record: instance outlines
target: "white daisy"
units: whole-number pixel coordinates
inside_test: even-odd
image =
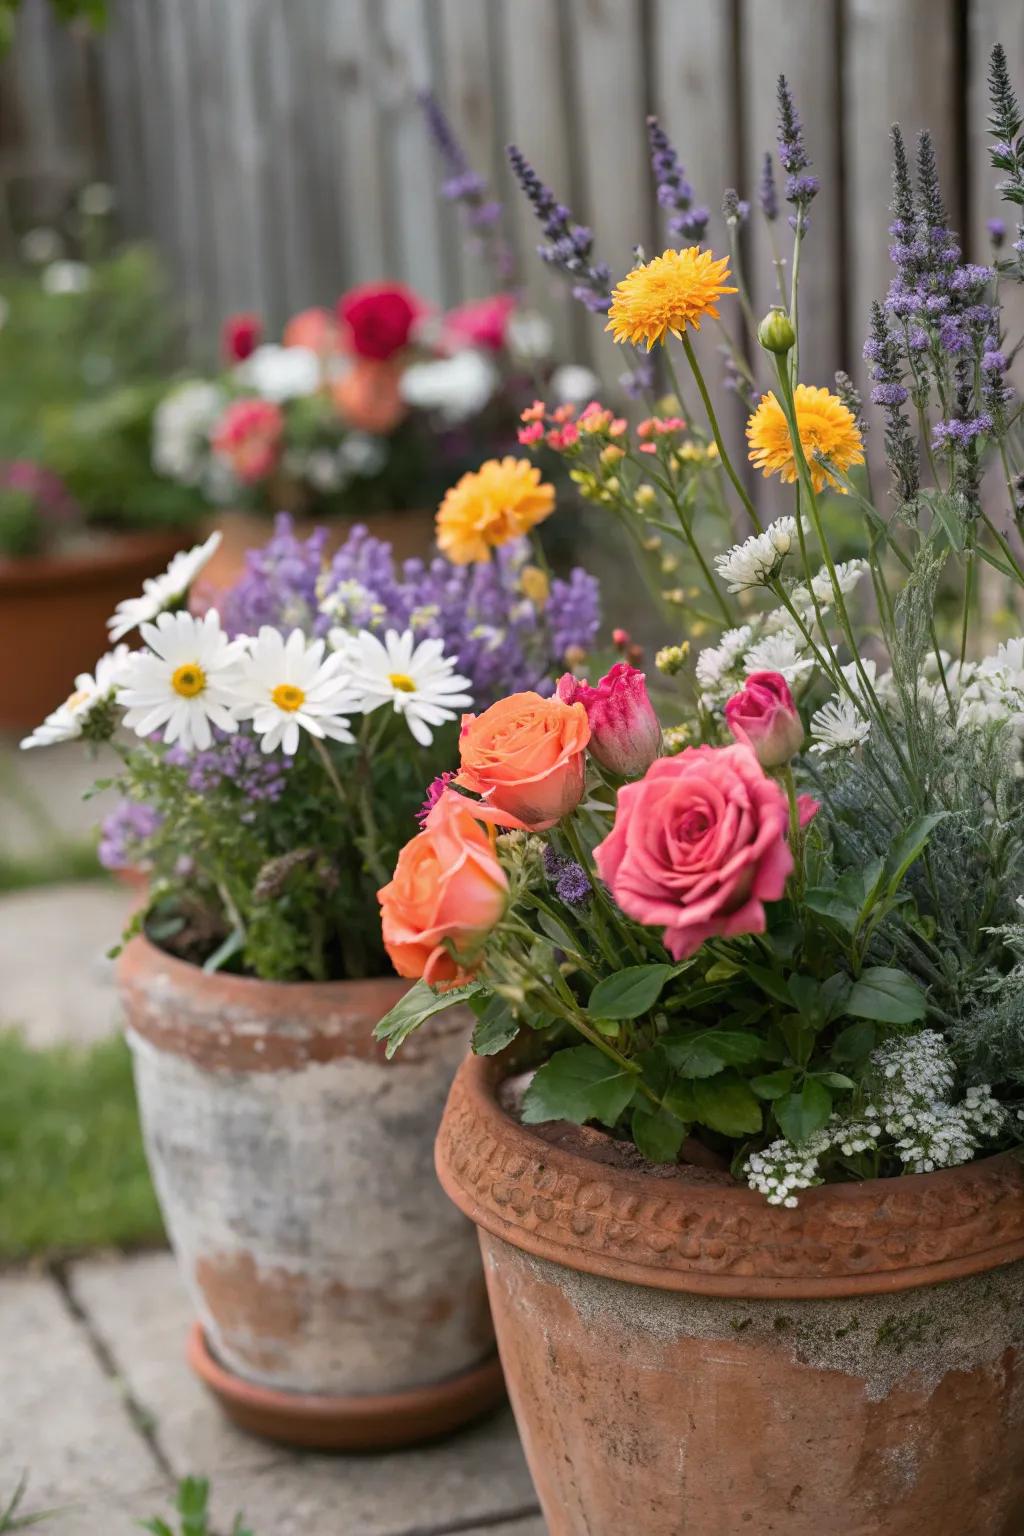
[[[286,640],[278,630],[264,625],[239,665],[233,687],[236,717],[251,720],[264,752],[268,753],[281,747],[288,756],[297,752],[301,729],[318,738],[329,738],[349,745],[354,741],[346,714],[360,709],[360,698],[347,679],[343,657],[336,653],[325,658],[325,640],[308,641],[301,629],[294,629]]]
[[[75,676],[73,693],[55,710],[19,745],[24,749],[50,745],[78,738],[83,734],[83,727],[97,705],[111,700],[122,676],[125,663],[130,653],[127,646],[121,644],[112,652],[107,653],[98,660],[93,673],[83,673]]]
[[[337,628],[331,630],[329,640],[343,658],[353,687],[360,693],[362,711],[368,713],[390,702],[395,712],[403,715],[414,739],[426,747],[433,739],[432,728],[456,718],[457,709],[473,704],[471,695],[464,691],[471,680],[454,672],[455,660],[443,655],[443,641],[434,637],[417,642],[412,630],[388,630],[383,641],[365,629],[355,635]]]
[[[863,742],[870,733],[870,724],[860,713],[849,698],[836,695],[816,711],[810,720],[810,733],[813,739],[810,751],[823,755],[836,750],[852,750]]]
[[[221,541],[222,534],[215,530],[203,544],[175,554],[163,575],[143,580],[143,592],[140,597],[124,600],[118,604],[114,615],[107,621],[111,640],[119,640],[136,628],[156,619],[158,615],[182,602],[195,578],[213,556]]]
[[[874,691],[877,671],[876,662],[871,658],[861,658],[860,667],[855,663],[848,663],[839,669],[850,693],[855,694],[861,703],[867,704],[861,671],[866,679],[869,687]]]
[[[744,660],[744,670],[747,676],[759,671],[779,672],[791,685],[804,677],[814,668],[814,659],[806,653],[806,643],[801,635],[791,630],[781,630],[775,634],[765,636],[749,649]]]
[[[735,691],[736,669],[741,657],[753,640],[754,634],[752,626],[748,624],[725,632],[722,636],[718,646],[704,648],[698,656],[695,667],[696,680],[708,705],[723,701]]]
[[[164,741],[169,744],[178,741],[185,750],[207,750],[212,742],[211,723],[229,734],[237,731],[233,688],[237,667],[249,642],[244,639],[229,641],[221,629],[218,612],[211,610],[199,620],[187,612],[161,613],[154,624],[144,624],[140,632],[149,650],[131,653],[126,660],[119,690],[119,702],[127,708],[123,723],[142,737],[164,728]]]
[[[773,522],[761,533],[750,536],[742,543],[715,557],[715,566],[720,576],[729,583],[729,591],[736,592],[751,588],[770,585],[779,575],[787,556],[795,545],[798,537],[796,519],[792,517],[783,517]]]

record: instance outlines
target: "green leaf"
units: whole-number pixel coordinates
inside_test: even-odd
[[[826,1022],[830,1022],[844,1013],[852,983],[846,973],[836,972],[821,984],[820,1004]]]
[[[902,834],[890,852],[886,861],[885,870],[890,894],[896,890],[911,866],[924,850],[935,827],[949,816],[947,811],[924,815],[916,819]]]
[[[739,1136],[760,1131],[762,1124],[762,1113],[760,1104],[747,1083],[731,1070],[712,1078],[698,1079],[692,1084],[693,1100],[697,1119],[706,1126],[728,1136]]]
[[[763,967],[754,965],[747,965],[744,969],[745,976],[754,981],[763,991],[776,1000],[789,1006],[791,1000],[787,988],[785,980],[774,972]]]
[[[840,1032],[833,1043],[830,1054],[836,1062],[855,1067],[862,1065],[867,1059],[876,1044],[876,1032],[873,1024],[865,1020],[846,1027]]]
[[[571,933],[569,929],[552,914],[542,908],[537,910],[537,920],[540,927],[547,937],[559,948],[568,954],[577,955],[581,952],[581,941]]]
[[[591,993],[587,1007],[591,1017],[617,1020],[632,1020],[648,1011],[657,1001],[665,984],[675,971],[674,965],[660,964],[630,966],[598,982]]]
[[[866,969],[852,987],[846,1005],[846,1013],[854,1017],[895,1024],[907,1024],[924,1019],[926,1008],[925,996],[915,981],[904,971],[889,967],[877,966]]]
[[[798,1144],[802,1142],[827,1121],[832,1110],[832,1099],[828,1090],[820,1080],[813,1078],[806,1078],[799,1092],[793,1092],[776,1101],[773,1107],[775,1117],[784,1134],[791,1143]]]
[[[710,983],[728,980],[740,972],[741,967],[728,959],[720,959],[711,965],[705,973],[704,981]]]
[[[634,1141],[642,1154],[653,1163],[675,1163],[686,1132],[686,1125],[667,1109],[661,1108],[649,1113],[644,1104],[639,1103],[632,1109],[631,1128]]]
[[[795,1074],[795,1068],[788,1067],[750,1079],[750,1086],[758,1097],[767,1100],[775,1100],[785,1095],[791,1090]]]
[[[788,984],[789,995],[798,1012],[809,1021],[818,1024],[820,1017],[820,985],[815,978],[800,974],[794,974],[789,977]]]
[[[696,1078],[712,1077],[728,1066],[747,1064],[760,1058],[763,1045],[756,1035],[740,1031],[713,1028],[688,1033],[684,1035],[665,1035],[660,1043],[671,1065],[681,1076]]]
[[[471,1048],[475,1055],[486,1056],[496,1054],[515,1039],[519,1030],[519,1026],[506,1002],[500,997],[492,996],[483,1012],[479,1017],[472,1036]]]
[[[245,934],[239,929],[233,929],[203,964],[202,970],[207,973],[215,973],[230,959],[243,948],[245,941]]]
[[[609,1126],[614,1126],[631,1102],[637,1087],[638,1074],[621,1070],[594,1046],[587,1044],[558,1052],[537,1071],[524,1097],[522,1113],[523,1123],[534,1124],[556,1119],[564,1119],[579,1124],[596,1119]]]
[[[410,990],[377,1024],[373,1033],[374,1039],[386,1042],[385,1056],[389,1061],[406,1038],[432,1016],[452,1006],[465,1002],[481,990],[481,984],[477,982],[442,993],[436,993],[424,980],[418,980]]]
[[[854,1080],[847,1076],[833,1071],[828,1071],[815,1074],[817,1080],[823,1083],[828,1087],[848,1092],[856,1087]]]
[[[966,536],[963,518],[954,498],[938,490],[923,490],[918,493],[918,501],[923,503],[934,513],[933,534],[935,530],[935,522],[942,529],[952,548],[959,552],[964,549]]]
[[[843,932],[851,935],[856,931],[860,909],[859,905],[852,902],[834,887],[818,887],[807,890],[804,897],[805,905],[813,912],[835,923]]]

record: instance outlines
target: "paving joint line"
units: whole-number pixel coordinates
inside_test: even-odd
[[[464,1517],[454,1522],[409,1528],[394,1532],[391,1536],[457,1536],[461,1533],[490,1530],[515,1525],[540,1516],[541,1510],[536,1501],[513,1509],[489,1514],[485,1513]],[[513,1530],[509,1536],[515,1536]]]
[[[47,1265],[47,1272],[54,1283],[72,1320],[80,1327],[100,1368],[117,1390],[126,1414],[132,1427],[146,1445],[159,1471],[173,1490],[180,1479],[159,1439],[156,1417],[133,1392],[112,1350],[95,1325],[92,1318],[75,1292],[68,1261],[54,1260]]]

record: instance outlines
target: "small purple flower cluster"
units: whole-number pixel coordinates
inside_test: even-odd
[[[235,734],[228,735],[214,728],[215,744],[205,751],[191,752],[176,745],[169,748],[163,760],[170,766],[185,769],[188,788],[196,794],[211,795],[230,784],[253,806],[278,801],[286,788],[288,772],[294,762],[293,757],[278,753],[264,754],[256,738],[243,728]],[[240,820],[252,820],[253,811],[242,811]]]
[[[770,152],[764,152],[762,171],[759,183],[758,196],[763,215],[770,224],[777,220],[779,212],[778,192],[775,180],[773,160]]]
[[[159,811],[147,804],[123,798],[103,819],[101,823],[98,857],[102,867],[115,871],[141,866],[146,860],[146,842],[160,827],[163,819]]]
[[[575,222],[570,209],[557,201],[550,189],[545,186],[517,147],[510,144],[507,154],[513,170],[544,231],[546,240],[537,247],[538,254],[545,263],[563,272],[572,282],[572,295],[594,313],[606,314],[611,300],[611,272],[607,264],[593,259],[593,231]]]
[[[329,563],[324,560],[322,529],[305,541],[296,538],[289,517],[279,514],[273,537],[264,550],[248,552],[246,573],[221,604],[222,623],[229,634],[256,633],[261,623],[287,630],[295,626],[320,637],[335,625],[355,630],[412,629],[418,639],[438,637],[471,683],[476,707],[482,707],[507,693],[525,690],[551,691],[551,672],[560,666],[567,651],[592,649],[600,625],[598,582],[580,567],[552,581],[547,602],[541,610],[522,591],[522,572],[530,550],[525,541],[505,545],[491,562],[458,567],[439,557],[429,562],[409,560],[397,568],[389,545],[358,526]]]
[[[777,146],[780,162],[787,175],[785,192],[786,200],[795,206],[796,214],[789,219],[791,226],[807,228],[806,210],[820,188],[819,178],[806,172],[811,163],[806,151],[802,123],[797,111],[790,87],[784,75],[780,75],[777,84],[777,95],[779,118]]]
[[[429,131],[444,167],[445,177],[441,185],[442,196],[461,206],[469,232],[486,247],[500,278],[507,281],[514,274],[514,258],[499,229],[503,212],[503,203],[488,196],[487,179],[473,170],[448,118],[434,94],[429,91],[421,91],[418,98]]]
[[[667,224],[669,237],[675,242],[697,244],[704,240],[710,215],[706,207],[694,206],[694,190],[687,180],[678,155],[656,117],[652,115],[647,118],[647,125],[652,169],[655,177],[657,201],[670,215]]]
[[[577,862],[559,854],[547,843],[542,854],[545,875],[554,888],[556,896],[568,906],[583,906],[591,899],[592,891],[590,880],[586,870]]]

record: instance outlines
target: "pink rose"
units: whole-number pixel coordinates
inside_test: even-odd
[[[268,477],[276,468],[280,455],[285,423],[283,413],[277,404],[257,398],[240,398],[227,406],[211,434],[212,450],[229,465],[238,480],[246,484],[254,484]]]
[[[557,694],[566,704],[581,703],[586,710],[591,731],[590,752],[607,770],[623,777],[634,778],[644,773],[661,752],[661,727],[647,693],[645,675],[625,662],[619,662],[594,686],[567,673],[558,681]]]
[[[804,737],[804,729],[786,680],[780,673],[764,671],[750,675],[743,690],[730,698],[725,706],[725,718],[736,740],[752,747],[762,767],[775,768],[789,762],[802,748]]]
[[[474,347],[497,352],[503,347],[508,319],[515,307],[515,298],[508,294],[499,294],[484,299],[468,302],[448,313],[444,319],[444,332],[447,340],[456,347]]]
[[[764,932],[766,920],[763,902],[781,899],[794,861],[786,839],[789,806],[782,788],[764,773],[749,745],[722,747],[700,746],[654,762],[642,779],[619,790],[613,830],[593,852],[598,870],[623,911],[647,926],[664,926],[663,942],[676,960],[692,955],[707,938]]]

